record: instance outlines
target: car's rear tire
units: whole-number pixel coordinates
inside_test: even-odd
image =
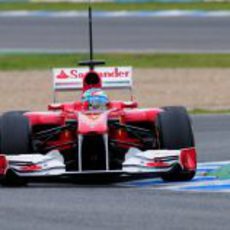
[[[0,134],[1,138],[1,152],[7,155],[11,155],[18,154],[27,153],[31,152],[30,129],[30,125],[29,124],[28,118],[24,116],[20,113],[18,112],[9,112],[2,115],[1,120]]]
[[[165,112],[161,112],[158,116],[156,124],[159,136],[159,141],[160,149],[168,149],[172,150],[185,148],[194,147],[194,139],[190,119],[185,108],[183,107],[175,107],[167,107],[163,108]],[[162,176],[163,181],[187,181],[192,179],[195,175],[195,171],[188,171],[184,170],[178,165],[174,170],[169,173]]]

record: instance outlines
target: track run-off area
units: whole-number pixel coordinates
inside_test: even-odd
[[[198,157],[199,165],[197,175],[191,182],[183,183],[163,183],[158,179],[132,182],[121,184],[94,186],[90,185],[36,184],[31,184],[27,187],[23,188],[0,188],[0,222],[1,228],[5,230],[22,229],[79,229],[83,230],[88,229],[161,229],[229,229],[229,211],[230,207],[229,194],[230,175],[229,170],[230,150],[230,115],[192,115],[192,119],[198,152]]]

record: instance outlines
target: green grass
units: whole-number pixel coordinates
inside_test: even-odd
[[[112,53],[108,54],[99,54],[95,55],[96,59],[101,59],[106,60],[107,66],[112,65],[130,65],[134,67],[143,68],[209,68],[213,68],[217,67],[224,68],[230,68],[230,54],[137,54],[117,53],[113,54]],[[77,66],[78,61],[88,59],[88,54],[4,54],[0,55],[0,70],[15,70],[38,69],[48,69],[54,67],[70,67]]]
[[[202,114],[200,115],[205,114],[203,115],[208,114],[230,114],[230,110],[228,109],[222,109],[216,110],[204,109],[198,108],[200,109],[194,109],[189,111],[190,114]]]
[[[111,11],[122,10],[166,10],[170,9],[171,10],[175,9],[186,10],[230,10],[230,3],[226,2],[210,2],[178,3],[150,3],[93,3],[93,10],[107,10]],[[87,10],[87,3],[0,3],[0,11],[7,10],[58,10],[56,11],[65,10]]]

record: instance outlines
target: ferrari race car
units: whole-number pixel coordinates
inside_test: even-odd
[[[79,63],[87,67],[53,69],[53,82],[54,102],[58,101],[56,97],[58,91],[81,91],[80,99],[72,102],[50,104],[46,112],[14,111],[3,113],[0,117],[0,183],[7,185],[24,184],[31,181],[40,182],[52,181],[57,182],[94,181],[100,179],[104,182],[112,179],[125,180],[158,176],[167,181],[184,181],[192,179],[196,171],[196,152],[191,124],[185,108],[181,107],[147,108],[141,109],[131,95],[131,101],[110,100],[103,90],[114,89],[128,89],[132,92],[132,67],[96,67],[105,63],[93,60],[92,18],[91,7],[89,5],[89,27],[90,61]]]
[[[55,100],[58,91],[81,90],[81,95],[79,100],[71,102],[49,104],[47,112],[10,111],[2,114],[0,118],[0,173],[3,183],[8,184],[20,181],[63,181],[91,175],[95,179],[104,176],[129,179],[148,175],[152,177],[158,176],[167,181],[181,181],[193,179],[196,169],[196,154],[192,129],[189,117],[184,107],[144,108],[138,108],[137,102],[132,99],[129,101],[109,100],[105,93],[106,89],[132,89],[132,67],[100,67],[94,68],[82,67],[80,68],[65,68],[53,70],[53,88]]]

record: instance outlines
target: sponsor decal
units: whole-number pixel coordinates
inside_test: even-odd
[[[106,118],[108,113],[102,113],[94,114],[96,113],[91,114],[87,114],[79,112],[78,115],[78,122],[79,120],[78,131],[80,133],[84,133],[96,132],[103,133],[107,131],[107,118]]]
[[[111,81],[113,82],[107,81],[103,81],[104,86],[105,85],[116,84],[128,84],[131,82],[129,81]]]
[[[95,69],[96,72],[102,80],[102,88],[131,88],[132,86],[132,68],[130,67],[99,67]],[[82,89],[83,85],[83,80],[85,76],[89,73],[89,69],[87,68],[56,68],[58,69],[53,69],[53,73],[54,89],[57,90],[63,90]]]
[[[57,76],[58,79],[67,79],[69,77],[65,72],[64,70],[61,70],[59,74]]]
[[[98,119],[100,115],[96,114],[90,114],[92,115],[88,115],[88,118],[92,120],[94,120]]]
[[[65,86],[72,85],[70,86],[75,85],[83,85],[81,83],[77,82],[57,82],[56,85],[61,86]]]
[[[129,70],[123,70],[117,67],[113,68],[104,69],[96,71],[99,76],[103,78],[126,78],[130,77],[131,73],[131,71]],[[88,69],[86,72],[85,69],[60,69],[56,76],[57,79],[83,79],[88,72]]]
[[[160,167],[161,169],[161,167],[165,168],[163,167],[168,167],[171,165],[162,161],[154,161],[152,162],[147,162],[146,165],[148,167],[152,167],[150,168],[155,167]]]
[[[32,165],[26,165],[21,167],[21,171],[26,172],[31,172],[38,171],[42,170],[42,166],[40,165],[34,164],[30,164]]]

